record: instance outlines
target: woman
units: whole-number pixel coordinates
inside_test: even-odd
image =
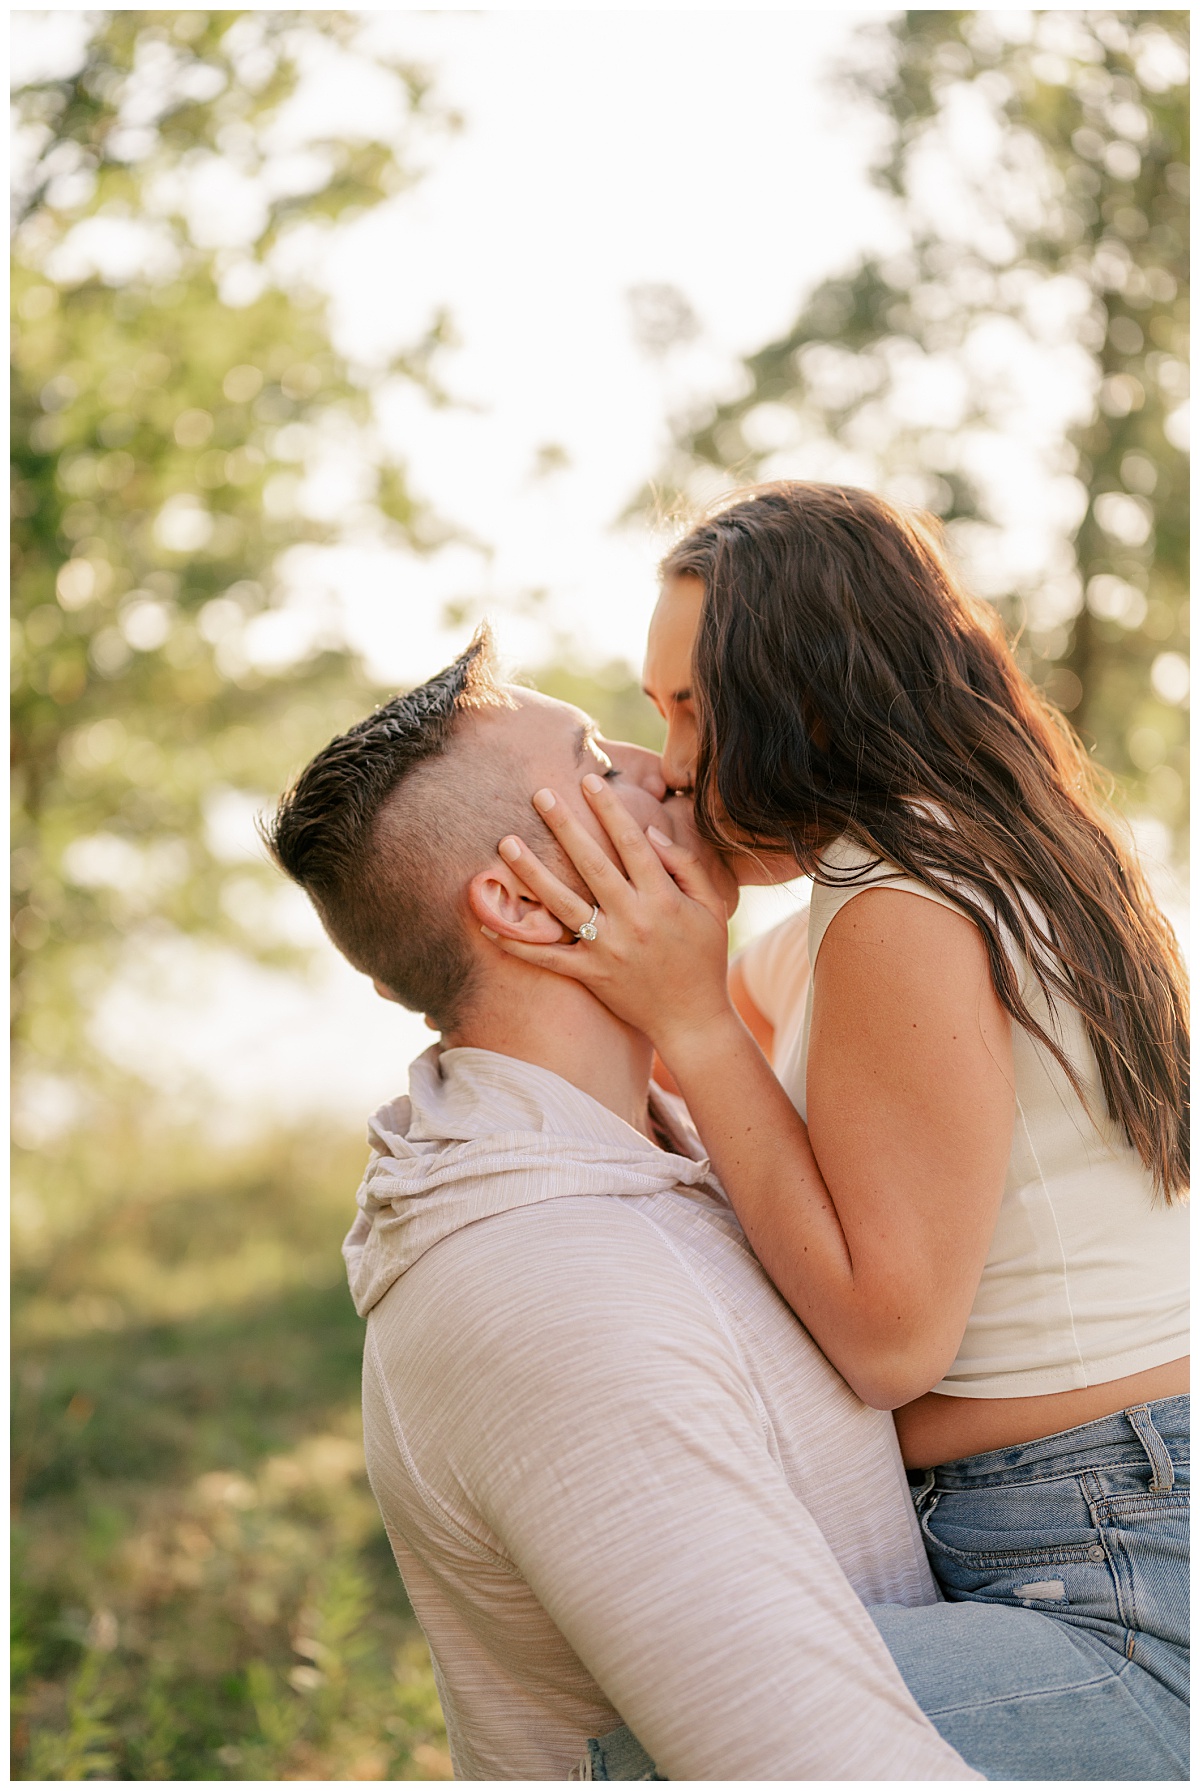
[[[863,1400],[893,1410],[935,1571],[949,1599],[988,1602],[993,1622],[1029,1610],[1049,1648],[1089,1649],[1098,1673],[1131,1687],[1171,1751],[1186,1690],[1186,1035],[1184,977],[1176,946],[1114,824],[1103,815],[1083,749],[1019,671],[990,612],[967,599],[928,532],[867,491],[787,483],[758,489],[693,530],[667,558],[648,662],[648,686],[668,722],[667,781],[693,788],[698,826],[751,881],[814,876],[809,942],[813,973],[805,1021],[777,1080],[729,1001],[722,911],[696,860],[653,830],[645,838],[601,779],[583,785],[622,858],[622,876],[545,791],[534,800],[593,894],[590,904],[547,873],[519,842],[504,842],[533,890],[583,942],[512,953],[578,979],[651,1040],[683,1095],[751,1242],[786,1299]],[[1142,1776],[1179,1776],[1148,1760]]]

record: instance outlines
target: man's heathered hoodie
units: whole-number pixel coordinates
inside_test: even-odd
[[[702,1154],[680,1102],[653,1087],[650,1098],[657,1117],[676,1135],[682,1130],[699,1158],[667,1153],[588,1097],[572,1091],[570,1131],[562,1131],[562,1091],[570,1087],[550,1071],[469,1047],[443,1051],[435,1044],[410,1066],[408,1094],[378,1110],[367,1126],[372,1154],[358,1194],[359,1218],[342,1247],[358,1314],[365,1316],[401,1275],[444,1237],[484,1218],[550,1200],[592,1195],[641,1198],[671,1189],[696,1191],[730,1215],[728,1203]],[[504,1075],[503,1064],[519,1073]]]
[[[355,1305],[368,1318],[364,1370],[364,1424],[368,1470],[411,1601],[430,1643],[458,1778],[566,1779],[591,1738],[628,1722],[668,1778],[949,1780],[975,1777],[917,1708],[860,1601],[917,1605],[935,1601],[889,1417],[864,1407],[816,1348],[755,1261],[677,1101],[654,1095],[655,1111],[680,1148],[668,1153],[553,1072],[484,1050],[432,1048],[412,1066],[409,1095],[376,1114],[357,1218],[344,1247]]]

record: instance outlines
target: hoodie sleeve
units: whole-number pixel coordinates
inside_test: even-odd
[[[975,1777],[919,1710],[820,1531],[784,1479],[765,1414],[734,1341],[678,1253],[645,1213],[627,1204],[585,1198],[508,1214],[445,1241],[407,1278],[405,1332],[419,1347],[407,1355],[403,1404],[392,1412],[426,1506],[457,1507],[458,1548],[465,1565],[457,1598],[473,1623],[468,1550],[492,1551],[525,1582],[579,1660],[669,1779],[961,1779]],[[520,1627],[509,1617],[509,1668],[520,1673]],[[492,1619],[479,1609],[478,1639]],[[385,1376],[395,1342],[380,1356]],[[491,1572],[479,1561],[479,1587]]]

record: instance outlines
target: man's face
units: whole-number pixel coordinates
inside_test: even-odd
[[[714,850],[695,835],[690,800],[669,794],[658,756],[645,748],[604,738],[590,717],[578,708],[521,687],[508,687],[505,693],[517,703],[515,710],[484,710],[476,720],[478,748],[485,751],[492,741],[518,762],[522,795],[531,798],[536,790],[549,786],[571,809],[574,816],[615,861],[616,852],[582,793],[582,778],[590,772],[608,778],[643,831],[653,823],[675,841],[695,850],[732,912],[737,900],[737,883]],[[549,866],[579,889],[578,877],[568,867]],[[535,811],[530,806],[530,824],[535,824]]]
[[[667,723],[667,736],[661,759],[662,776],[669,789],[685,794],[690,812],[697,751],[697,731],[692,684],[693,651],[704,597],[704,585],[696,576],[686,575],[666,579],[650,624],[644,665],[643,688]],[[747,848],[745,852],[727,851],[720,856],[738,885],[774,884],[796,877],[800,869],[788,853]],[[704,848],[715,858],[714,848]]]

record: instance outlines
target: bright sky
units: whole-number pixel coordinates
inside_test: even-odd
[[[449,308],[460,341],[439,369],[462,408],[436,411],[404,389],[381,399],[381,422],[410,465],[414,486],[493,551],[449,550],[427,561],[351,547],[322,562],[318,583],[334,583],[347,632],[381,675],[400,685],[422,680],[462,647],[466,628],[445,632],[438,619],[446,599],[483,599],[509,662],[535,668],[562,635],[583,662],[639,661],[664,540],[643,526],[615,527],[618,515],[660,463],[672,417],[731,387],[739,359],[790,325],[806,292],[869,246],[890,251],[899,239],[886,202],[867,182],[873,121],[838,92],[830,76],[867,14],[815,11],[440,12],[372,12],[370,37],[432,68],[438,97],[464,115],[462,133],[431,148],[425,182],[352,225],[318,275],[332,294],[336,341],[351,358],[368,362],[418,337],[437,307]],[[140,968],[113,990],[99,1020],[107,1048],[181,1104],[215,1104],[228,1118],[330,1110],[358,1117],[402,1086],[405,1063],[430,1040],[419,1020],[385,1004],[323,943],[320,972],[312,984],[185,952]],[[634,340],[629,290],[655,282],[678,288],[701,325],[695,340],[656,362]],[[43,12],[15,15],[14,73],[71,61],[81,15]],[[331,126],[388,104],[388,91],[329,64],[310,87],[304,104]],[[782,892],[752,892],[740,918],[743,937],[785,913],[795,898]],[[1035,516],[1045,490],[1022,491],[1017,470],[1010,479],[1017,516]],[[534,477],[539,449],[563,448],[561,471]],[[300,902],[294,924],[310,938],[317,929]],[[525,599],[538,589],[549,595],[532,614]]]
[[[614,520],[661,461],[668,412],[728,387],[739,357],[789,325],[806,290],[882,230],[886,205],[865,181],[870,123],[831,93],[830,73],[861,14],[616,13],[376,14],[371,34],[436,69],[438,94],[465,116],[465,130],[432,156],[432,171],[418,190],[355,226],[337,264],[321,273],[333,293],[339,345],[366,358],[417,334],[438,305],[449,305],[462,345],[442,362],[447,385],[470,409],[432,411],[409,389],[382,407],[390,436],[408,453],[417,486],[494,550],[492,562],[452,550],[420,566],[350,554],[341,586],[351,634],[379,670],[399,681],[426,676],[462,645],[435,626],[442,600],[476,594],[489,602],[504,652],[532,664],[549,651],[547,620],[514,615],[528,591],[549,591],[548,617],[586,659],[639,661],[663,542],[641,526],[616,530]],[[634,343],[629,289],[659,281],[678,287],[700,320],[701,335],[662,364]],[[564,470],[536,479],[536,455],[548,443],[566,450]]]
[[[790,323],[806,290],[884,230],[884,203],[866,183],[870,124],[830,90],[830,71],[862,15],[833,13],[625,13],[374,13],[370,31],[434,69],[439,97],[464,115],[464,130],[438,147],[423,185],[352,229],[335,266],[325,268],[340,347],[365,360],[417,335],[438,305],[451,310],[461,346],[443,360],[442,377],[468,409],[437,412],[407,400],[385,408],[385,421],[407,453],[418,488],[495,551],[491,561],[454,551],[426,565],[348,550],[337,578],[350,635],[395,682],[419,681],[463,644],[436,625],[445,598],[486,594],[506,657],[530,665],[547,654],[548,627],[513,613],[528,590],[546,588],[553,627],[568,631],[581,658],[639,662],[662,544],[643,529],[614,529],[615,518],[656,466],[668,439],[668,413],[727,386],[738,358]],[[357,1117],[402,1087],[404,1064],[431,1039],[419,1020],[385,1004],[326,946],[313,984],[183,952],[141,967],[112,991],[98,1023],[107,1048],[182,1105],[215,1103],[231,1125],[251,1114],[301,1115],[323,1107]],[[701,335],[662,364],[635,345],[628,290],[653,281],[677,286],[699,318]],[[13,72],[72,57],[78,14],[17,16]],[[327,79],[311,99],[331,116],[373,104],[371,91]],[[742,920],[750,932],[789,910],[783,891],[751,897]],[[567,450],[564,470],[532,480],[537,450],[552,442]]]
[[[352,229],[328,278],[340,347],[365,361],[417,336],[437,305],[450,307],[461,345],[442,361],[442,377],[466,408],[452,413],[404,400],[385,408],[385,425],[407,452],[418,488],[494,550],[492,561],[453,551],[426,565],[350,550],[338,568],[348,630],[379,671],[399,683],[423,680],[463,645],[436,625],[445,598],[484,594],[509,661],[534,665],[549,652],[546,624],[515,613],[529,589],[546,589],[553,628],[568,631],[580,657],[640,659],[661,542],[641,528],[614,528],[614,519],[655,468],[668,438],[668,413],[728,387],[738,358],[789,324],[808,288],[882,232],[885,207],[865,178],[870,124],[830,90],[828,70],[847,49],[860,14],[829,13],[373,13],[371,32],[434,70],[438,96],[465,116],[463,132],[433,150],[426,182]],[[420,1020],[383,1002],[326,946],[312,984],[185,952],[141,968],[113,989],[99,1019],[106,1047],[181,1105],[214,1105],[229,1126],[252,1114],[300,1115],[324,1107],[351,1119],[400,1089],[407,1060],[431,1040]],[[698,316],[701,335],[662,364],[634,341],[628,289],[650,282],[677,286]],[[39,13],[14,20],[14,74],[69,63],[79,39],[79,13]],[[372,106],[372,92],[327,79],[311,100],[332,118]],[[755,931],[789,909],[786,891],[747,900],[742,931]],[[545,479],[530,477],[543,444],[562,444],[567,464]]]

